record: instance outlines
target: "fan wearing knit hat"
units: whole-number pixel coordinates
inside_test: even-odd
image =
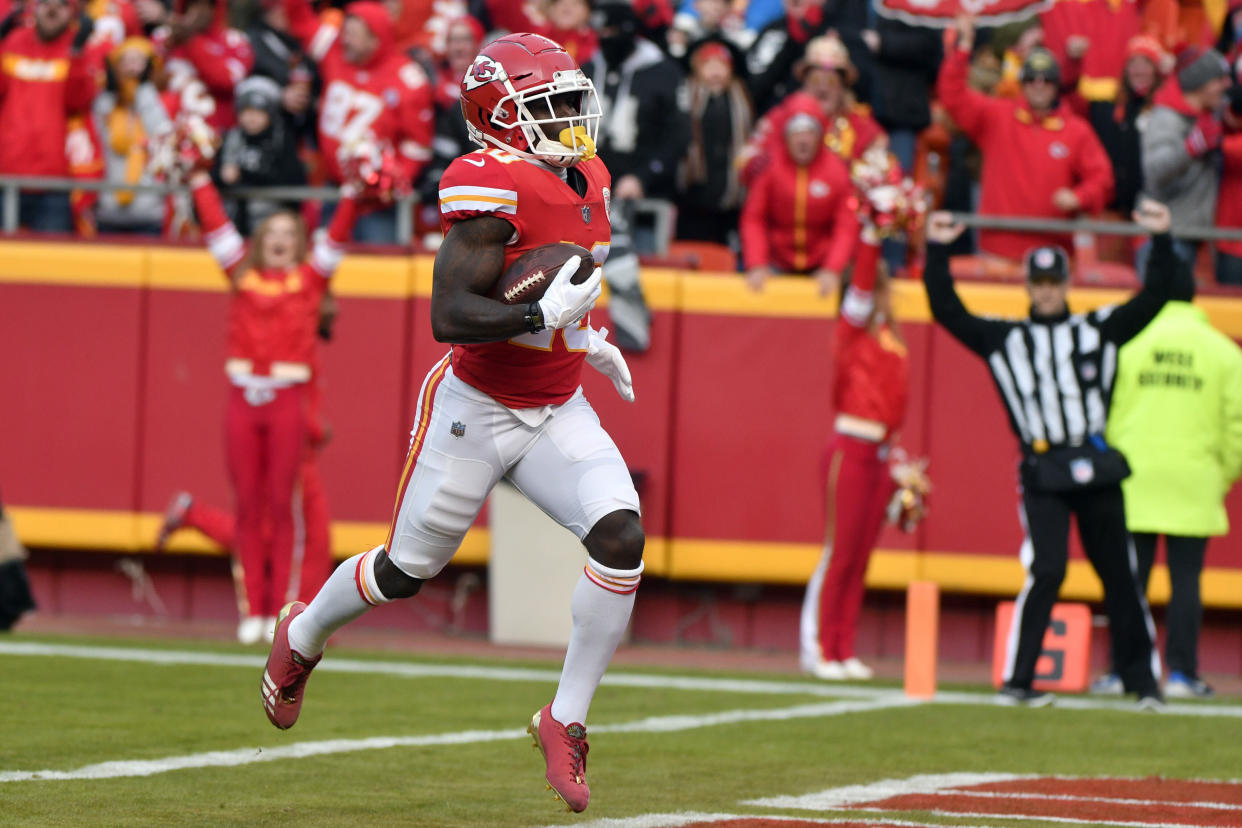
[[[306,184],[306,171],[298,157],[296,139],[281,108],[281,87],[272,79],[261,76],[251,76],[238,84],[234,93],[238,124],[226,133],[220,153],[219,179],[227,186],[293,186]],[[283,206],[275,201],[255,199],[230,206],[236,224],[246,232]]]

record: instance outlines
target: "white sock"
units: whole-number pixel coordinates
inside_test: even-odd
[[[329,637],[339,629],[364,614],[367,610],[389,601],[379,590],[374,578],[374,558],[383,550],[381,546],[345,560],[336,568],[305,610],[290,623],[288,633],[290,647],[306,658],[314,658],[322,652]]]
[[[585,723],[590,703],[608,665],[628,625],[643,567],[632,570],[618,570],[605,567],[589,558],[572,596],[573,626],[560,680],[551,708],[552,717],[562,724]]]

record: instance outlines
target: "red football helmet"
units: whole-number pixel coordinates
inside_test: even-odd
[[[461,107],[471,139],[483,147],[495,146],[515,155],[561,166],[570,166],[580,160],[593,157],[601,111],[594,86],[567,52],[556,42],[537,34],[519,33],[500,38],[483,47],[461,81]],[[570,95],[577,113],[572,116],[554,116],[552,97]],[[556,125],[558,138],[549,137],[543,127],[549,124]]]

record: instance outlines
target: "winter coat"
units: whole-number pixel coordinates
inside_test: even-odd
[[[1196,158],[1190,157],[1185,145],[1186,139],[1200,115],[1184,98],[1176,79],[1172,77],[1163,84],[1156,94],[1152,111],[1142,135],[1142,152],[1144,191],[1153,198],[1166,204],[1171,212],[1173,231],[1213,227],[1220,180],[1220,150],[1212,150]]]
[[[1122,483],[1128,527],[1130,531],[1201,537],[1227,534],[1229,526],[1223,500],[1242,469],[1242,348],[1211,326],[1204,311],[1187,302],[1170,301],[1144,330],[1121,349],[1106,433],[1107,441],[1125,454],[1133,474]]]
[[[1111,199],[1114,183],[1111,163],[1090,125],[1063,106],[1037,120],[1024,101],[993,98],[967,88],[968,54],[955,48],[946,58],[939,73],[938,96],[957,125],[977,144],[982,155],[980,214],[1058,219],[1069,218],[1052,204],[1053,193],[1060,188],[1071,188],[1079,199],[1081,212],[1099,212]],[[980,247],[984,252],[1019,261],[1029,248],[1052,243],[1070,249],[1073,241],[1065,235],[1022,233],[983,229],[979,234]]]
[[[880,18],[876,30],[880,39],[880,46],[873,59],[873,82],[871,86],[871,102],[875,118],[887,131],[898,130],[920,131],[930,124],[930,93],[936,79],[936,70],[943,58],[940,35],[933,29],[912,26],[896,20]]]

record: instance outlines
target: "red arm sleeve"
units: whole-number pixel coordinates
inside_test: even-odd
[[[837,342],[837,353],[843,353],[844,345],[860,334],[865,333],[874,305],[874,287],[880,253],[880,246],[860,240],[857,249],[852,279],[843,296],[839,313],[839,319],[835,334]]]
[[[345,197],[340,200],[326,233],[317,235],[314,242],[308,262],[313,272],[325,279],[331,278],[344,256],[344,247],[351,239],[357,216],[357,202],[351,197]]]
[[[234,270],[246,256],[247,245],[227,215],[217,189],[208,177],[203,182],[193,187],[192,194],[195,206],[208,248],[219,265],[230,278],[234,275]]]
[[[103,68],[103,53],[98,49],[87,48],[80,54],[70,59],[65,91],[65,112],[74,113],[89,111],[95,97],[99,91]]]
[[[1079,144],[1075,174],[1078,180],[1074,190],[1080,201],[1081,209],[1085,212],[1099,212],[1107,205],[1112,196],[1114,188],[1114,176],[1111,163],[1102,145],[1090,127],[1084,125],[1083,137]]]
[[[431,86],[423,70],[416,64],[411,62],[402,66],[399,71],[400,81],[404,87],[395,143],[395,149],[404,173],[408,174],[408,180],[413,181],[431,159],[431,146],[434,130],[434,105]]]
[[[316,15],[309,0],[284,0],[284,8],[288,21],[290,34],[296,37],[308,54],[317,61],[322,59],[336,39],[340,24],[340,16],[338,11],[326,12],[323,21]]]
[[[1000,114],[994,111],[998,102],[969,88],[967,82],[969,54],[954,48],[945,56],[937,81],[937,95],[950,115],[960,128],[978,142],[981,135],[986,131],[988,119]]]
[[[767,232],[767,209],[770,175],[761,174],[753,183],[750,191],[743,205],[739,226],[744,268],[748,270],[753,268],[770,266],[769,246]]]
[[[253,52],[248,42],[240,32],[229,31],[223,35],[226,39],[226,57],[222,59],[210,49],[207,36],[192,37],[184,46],[185,55],[195,67],[200,78],[212,93],[231,97],[235,85],[248,75],[254,64]]]

